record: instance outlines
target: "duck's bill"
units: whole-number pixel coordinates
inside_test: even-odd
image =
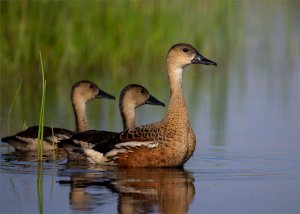
[[[202,54],[197,53],[195,57],[193,58],[191,62],[194,64],[198,64],[211,65],[217,66],[217,63],[213,61],[208,59],[201,55]]]
[[[155,105],[159,105],[165,107],[165,104],[162,102],[158,100],[154,97],[151,95],[150,96],[146,102],[144,103],[146,104]]]
[[[102,98],[111,99],[115,99],[115,97],[109,94],[102,90],[99,90],[98,95],[97,93],[96,98]]]

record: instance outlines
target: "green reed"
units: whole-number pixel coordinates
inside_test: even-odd
[[[38,138],[38,146],[37,150],[38,156],[38,161],[42,161],[43,155],[43,148],[44,130],[44,122],[45,106],[46,88],[46,82],[44,74],[44,70],[42,58],[41,53],[40,51],[40,58],[42,77],[42,100],[41,104],[39,121]]]
[[[51,138],[53,149],[55,145],[54,138],[54,130],[52,122],[51,123]],[[56,158],[56,152],[54,148],[52,152],[53,156],[53,160],[57,159]]]
[[[38,204],[39,212],[37,213],[42,214],[43,212],[43,162],[38,162],[37,171],[37,190],[38,200]]]
[[[16,99],[17,95],[18,95],[21,88],[22,82],[23,81],[22,78],[17,89],[14,95],[9,109],[8,118],[8,126],[7,124],[8,136],[10,133],[10,122],[12,110],[14,106]]]
[[[37,180],[37,188],[38,202],[39,214],[43,214],[43,161],[42,163],[43,157],[43,149],[44,129],[44,120],[45,108],[46,88],[46,81],[45,79],[44,68],[41,53],[40,51],[40,54],[41,71],[42,75],[42,97],[41,104],[39,121],[38,138],[38,146],[37,151],[38,155]]]
[[[50,194],[50,198],[51,198],[53,194],[55,181],[57,170],[55,166],[56,166],[54,161],[53,163],[52,161],[52,166],[51,181],[51,185]]]

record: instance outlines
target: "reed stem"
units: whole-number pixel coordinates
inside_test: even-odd
[[[40,113],[39,121],[38,138],[38,144],[37,148],[38,156],[38,161],[42,161],[43,155],[43,148],[44,130],[44,123],[45,105],[46,85],[46,80],[45,80],[43,64],[42,60],[41,51],[40,53],[40,57],[42,76],[42,99]]]
[[[8,136],[10,133],[10,123],[12,110],[16,100],[16,98],[19,93],[22,83],[23,79],[21,79],[21,80],[17,89],[17,90],[14,95],[9,109],[8,118],[8,128],[7,126],[8,132]]]

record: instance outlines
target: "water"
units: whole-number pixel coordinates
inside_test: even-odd
[[[43,213],[70,213],[74,212],[91,213],[200,213],[297,213],[299,209],[299,160],[291,157],[273,157],[264,152],[252,154],[240,152],[233,153],[211,148],[207,148],[200,153],[196,153],[184,169],[120,169],[80,164],[68,164],[64,160],[44,163],[41,169],[38,164],[27,159],[21,162],[12,154],[2,156],[1,185],[1,199],[7,203],[1,203],[1,212],[6,213],[17,213],[21,212],[34,213],[38,211],[38,204],[37,183],[39,179],[43,179]]]
[[[52,156],[48,157],[42,165],[36,163],[33,154],[22,155],[15,153],[6,144],[1,144],[1,198],[0,209],[1,213],[100,213],[300,213],[299,203],[300,199],[299,142],[300,118],[300,73],[299,12],[290,8],[299,5],[292,1],[287,3],[274,1],[240,5],[243,16],[231,30],[240,36],[234,42],[228,38],[228,43],[220,44],[220,53],[201,54],[218,62],[218,68],[191,66],[184,74],[184,90],[191,122],[197,138],[197,147],[193,156],[182,169],[121,169],[96,166],[83,163],[79,164],[68,163],[62,154],[57,160],[52,160]],[[116,103],[90,103],[89,121],[91,126],[115,130],[121,130],[120,117],[110,115],[117,115]],[[138,123],[143,124],[158,120],[167,110],[146,106],[138,110]],[[151,84],[148,90],[167,104],[168,97],[166,84],[162,90],[151,90]],[[61,118],[56,122],[63,127],[72,127],[72,121]],[[64,105],[61,106],[58,114],[65,115]],[[2,121],[1,132],[4,136],[5,125]],[[167,83],[165,73],[160,83]],[[145,71],[145,79],[150,79],[151,75]],[[64,100],[64,95],[60,94],[56,100]],[[94,113],[101,104],[101,113]],[[2,103],[4,109],[9,107],[9,103]],[[11,128],[17,131],[18,126]]]

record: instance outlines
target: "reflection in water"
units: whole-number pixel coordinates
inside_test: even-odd
[[[8,161],[29,162],[37,162],[38,158],[37,153],[35,152],[29,152],[15,151],[6,154],[2,154],[2,156],[3,160]],[[59,160],[66,159],[67,157],[66,153],[62,149],[58,149],[60,150],[57,150],[49,152],[43,152],[43,161],[45,162],[49,162]]]
[[[113,168],[113,170],[107,171],[105,170],[109,169],[96,166],[91,170],[97,170],[97,172],[77,173],[70,175],[70,181],[62,180],[59,181],[60,184],[70,184],[70,205],[72,209],[83,211],[90,211],[104,204],[107,197],[111,198],[111,193],[108,197],[105,193],[99,195],[100,190],[104,188],[114,193],[118,193],[118,213],[150,213],[158,210],[161,213],[187,213],[195,194],[194,179],[190,173],[182,169],[169,169],[139,168],[135,169],[125,168]],[[61,176],[65,176],[68,170],[62,172]],[[92,189],[97,191],[87,191]]]
[[[42,214],[43,212],[43,162],[38,162],[37,175],[37,187],[38,203],[39,213]]]

